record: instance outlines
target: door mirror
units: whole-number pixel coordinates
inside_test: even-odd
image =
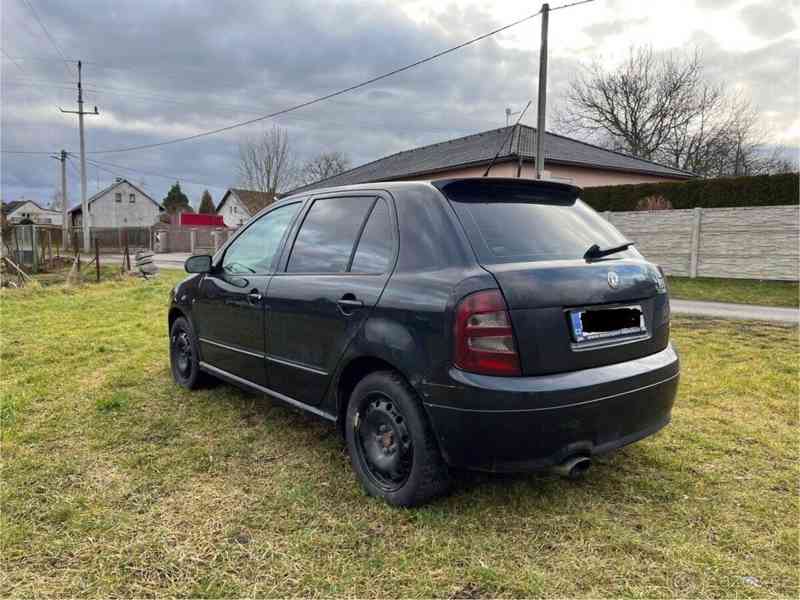
[[[211,271],[212,263],[212,257],[209,255],[194,255],[187,259],[184,266],[187,273],[207,273]]]

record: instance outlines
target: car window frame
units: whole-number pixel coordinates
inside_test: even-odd
[[[294,228],[300,215],[306,213],[306,203],[309,198],[297,198],[287,202],[280,202],[265,208],[247,223],[238,229],[234,235],[220,249],[213,257],[213,272],[217,274],[236,276],[272,275],[276,273],[281,258],[289,235]],[[261,272],[242,274],[236,274],[226,273],[223,268],[223,264],[226,254],[237,241],[248,229],[273,212],[294,204],[300,204],[280,240],[275,254],[272,259],[268,270]]]
[[[391,195],[380,190],[346,190],[309,196],[305,201],[305,205],[294,222],[290,236],[285,242],[278,267],[272,275],[276,276],[344,276],[385,277],[394,270],[399,256],[399,225],[394,200]],[[348,262],[348,270],[340,272],[287,272],[288,265],[297,237],[309,211],[316,200],[351,197],[362,197],[374,199],[359,228]],[[350,271],[358,246],[369,218],[374,210],[376,203],[381,199],[386,202],[391,223],[390,228],[392,235],[392,255],[385,271],[381,273],[362,273]]]

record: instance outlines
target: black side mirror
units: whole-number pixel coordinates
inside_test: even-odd
[[[211,271],[212,265],[212,257],[209,255],[195,255],[188,258],[185,262],[184,268],[187,273],[207,273]]]

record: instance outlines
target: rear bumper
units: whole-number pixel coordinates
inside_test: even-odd
[[[575,454],[595,455],[605,453],[652,434],[668,424],[679,381],[679,360],[671,345],[656,354],[622,363],[561,374],[518,378],[482,376],[451,369],[449,384],[423,384],[424,403],[446,461],[455,467],[492,471],[523,471],[547,468]]]

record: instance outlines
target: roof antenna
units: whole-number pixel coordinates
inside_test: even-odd
[[[519,124],[522,118],[533,101],[529,100],[524,109],[520,113],[514,127],[510,128],[508,133],[499,148],[497,152],[484,173],[482,177],[487,177],[491,169],[497,160],[503,148],[508,141],[514,130]]]

